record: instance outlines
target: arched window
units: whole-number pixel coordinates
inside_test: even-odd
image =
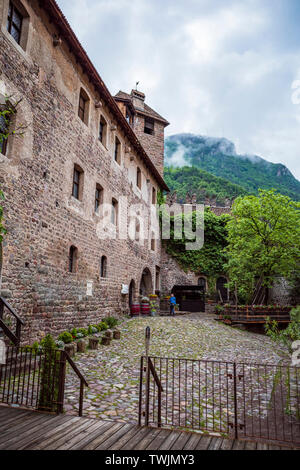
[[[88,125],[89,111],[89,98],[86,92],[81,88],[80,90],[79,101],[78,111],[78,115],[83,122],[87,125]]]
[[[70,273],[74,273],[77,271],[77,267],[78,249],[74,246],[73,245],[70,247],[69,254],[69,271]]]
[[[205,291],[206,289],[206,279],[204,277],[200,277],[198,280],[198,284],[199,286],[204,288]]]
[[[106,278],[107,276],[107,258],[106,256],[102,256],[101,261],[100,270],[100,274],[101,278]]]
[[[137,179],[136,183],[138,188],[141,189],[142,181],[142,176],[141,171],[139,167],[137,167]]]

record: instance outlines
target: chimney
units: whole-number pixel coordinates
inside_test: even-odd
[[[137,90],[132,90],[131,92],[131,96],[132,98],[134,107],[139,109],[144,110],[144,108],[145,94]]]

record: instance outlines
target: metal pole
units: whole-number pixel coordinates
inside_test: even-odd
[[[236,363],[233,364],[234,380],[234,417],[235,435],[235,439],[238,439],[238,425],[237,406],[237,380],[236,367]]]
[[[150,390],[150,378],[149,357],[149,353],[150,345],[151,331],[149,326],[148,326],[145,331],[145,342],[146,362],[146,404],[145,423],[147,427],[149,423],[149,410],[150,402],[149,404]]]

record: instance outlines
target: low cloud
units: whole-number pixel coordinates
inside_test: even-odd
[[[237,153],[259,155],[271,161],[284,163],[300,179],[299,149],[300,145],[300,105],[293,104],[291,84],[300,77],[300,34],[299,30],[300,12],[298,0],[226,0],[163,0],[72,0],[59,0],[58,2],[80,40],[112,93],[116,93],[120,89],[130,91],[140,80],[140,89],[146,93],[147,102],[172,123],[167,129],[167,135],[185,132],[203,135],[225,137],[236,144]]]

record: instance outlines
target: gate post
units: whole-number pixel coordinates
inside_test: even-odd
[[[236,364],[234,361],[233,365],[234,381],[234,419],[235,435],[235,439],[238,439],[238,424],[237,405],[237,377],[236,368]]]
[[[143,366],[144,368],[143,361],[144,359],[142,355],[140,363],[140,375],[139,394],[139,410],[138,421],[138,425],[141,426],[142,414],[142,405],[143,379]]]

